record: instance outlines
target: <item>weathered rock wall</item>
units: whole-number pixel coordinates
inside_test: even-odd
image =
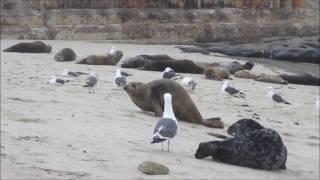
[[[134,39],[155,40],[158,42],[206,41],[231,41],[244,42],[256,40],[263,37],[280,36],[307,36],[319,34],[319,9],[313,8],[294,9],[290,8],[256,9],[232,8],[196,9],[184,9],[178,8],[174,9],[152,8],[132,8],[100,9],[65,9],[61,7],[61,1],[53,0],[27,0],[23,1],[11,0],[11,6],[2,3],[2,7],[9,6],[1,10],[1,38],[26,39],[53,39],[76,40],[130,40]],[[79,8],[86,5],[80,3]],[[85,3],[89,1],[77,1]]]

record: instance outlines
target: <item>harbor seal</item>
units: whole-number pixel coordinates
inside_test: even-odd
[[[153,61],[168,61],[175,60],[169,56],[165,54],[159,54],[157,55],[140,55],[130,58],[127,59],[122,62],[121,65],[122,68],[141,68],[145,66]]]
[[[123,55],[124,54],[120,51],[115,51],[115,53],[110,54],[110,53],[106,55],[90,55],[85,58],[80,60],[74,63],[79,64],[97,65],[116,65],[120,60]]]
[[[182,60],[160,61],[153,61],[138,69],[144,70],[155,71],[163,71],[166,67],[170,67],[170,68],[175,70],[175,72],[180,73],[184,73],[201,74],[204,72],[204,68],[203,68],[192,61],[190,60],[184,59],[180,59]]]
[[[235,74],[234,72],[234,76],[238,78],[253,79],[255,79],[257,76],[253,73],[252,73],[248,70],[243,70],[239,71],[238,70]]]
[[[253,120],[244,119],[246,120],[240,120],[231,126],[227,131],[236,136],[222,141],[214,141],[204,142],[200,143],[198,148],[195,154],[195,158],[200,159],[210,156],[214,159],[222,162],[231,164],[265,170],[286,169],[287,149],[282,140],[279,134],[275,131],[271,129],[265,128],[258,123]]]
[[[263,73],[259,75],[254,79],[257,81],[265,82],[270,83],[282,84],[287,85],[288,83],[288,81],[286,81],[279,76],[275,75],[268,75]]]
[[[246,70],[251,70],[254,66],[255,65],[254,62],[249,61],[242,65],[242,64],[237,61],[234,61],[226,65],[222,65],[222,67],[225,67],[231,75],[232,74],[233,74],[237,72],[237,71]]]
[[[230,76],[229,73],[226,69],[221,67],[216,66],[214,67],[210,67],[205,69],[204,73],[206,78],[209,79],[217,80],[220,81],[224,79],[229,79]]]
[[[154,112],[156,116],[162,116],[163,110],[164,101],[163,96],[166,93],[170,93],[172,96],[172,102],[174,113],[179,120],[200,124],[210,127],[217,128],[223,128],[224,126],[223,122],[218,118],[203,119],[201,115],[196,106],[189,95],[183,87],[179,84],[173,80],[165,79],[158,80],[152,81],[146,84],[139,82],[131,82],[124,87],[124,89],[129,96],[133,103],[143,110],[147,111]]]
[[[320,78],[315,76],[310,73],[304,73],[302,74],[297,74],[293,75],[287,74],[281,74],[280,77],[285,80],[289,82],[288,83],[296,84],[309,85],[320,86]]]
[[[76,59],[76,55],[75,53],[72,49],[68,48],[64,48],[60,50],[54,57],[55,61],[61,62],[68,61],[72,61]]]
[[[16,44],[10,47],[3,50],[3,52],[11,52],[28,53],[50,53],[52,48],[50,45],[46,45],[46,44],[40,41],[36,41],[32,42],[24,42]]]

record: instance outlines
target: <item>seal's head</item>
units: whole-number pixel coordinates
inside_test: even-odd
[[[138,90],[139,89],[143,86],[143,83],[139,82],[131,82],[129,83],[125,86],[123,88],[129,95],[132,94],[136,93]]]
[[[230,126],[227,131],[228,134],[234,136],[240,136],[245,135],[255,130],[265,129],[264,128],[262,125],[255,121],[251,119],[242,119],[238,121]]]
[[[247,63],[243,65],[243,68],[249,70],[250,70],[254,67],[255,63],[251,61],[247,61],[249,62],[245,62]]]
[[[217,149],[215,145],[214,145],[209,142],[203,142],[201,143],[200,143],[198,148],[195,154],[195,158],[198,159],[202,159],[208,156],[209,156]]]
[[[46,53],[50,53],[52,49],[52,46],[50,45],[46,45],[46,50],[45,51]]]

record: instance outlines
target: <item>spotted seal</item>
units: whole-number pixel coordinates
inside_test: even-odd
[[[234,137],[221,141],[216,141],[204,142],[200,143],[198,148],[195,154],[195,158],[200,159],[210,156],[215,160],[217,160],[226,163],[254,168],[268,170],[282,169],[286,169],[287,149],[282,140],[279,134],[275,131],[271,129],[265,128],[254,120],[243,119],[238,121],[234,124],[228,129],[228,133],[234,135]]]

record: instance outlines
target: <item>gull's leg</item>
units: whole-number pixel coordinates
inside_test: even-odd
[[[168,140],[168,152],[170,152],[170,140]]]
[[[163,146],[163,142],[161,142],[161,151],[164,151]]]

